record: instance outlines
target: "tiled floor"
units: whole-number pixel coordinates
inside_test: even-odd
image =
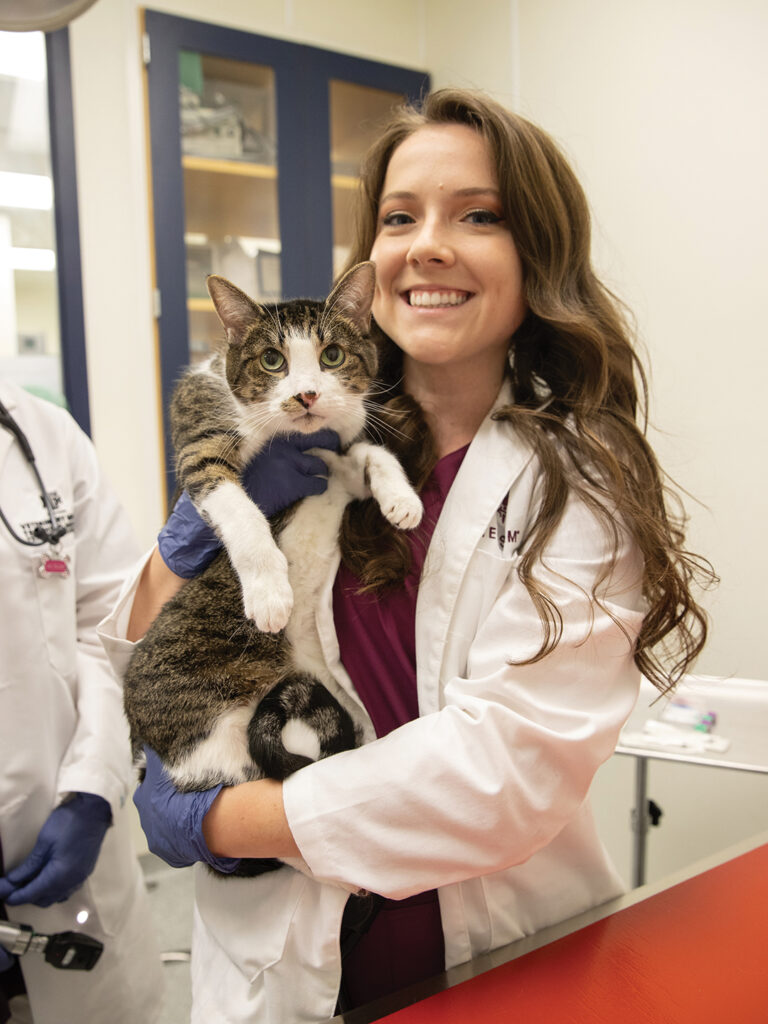
[[[191,868],[177,869],[168,867],[164,862],[150,853],[140,856],[140,862],[146,879],[150,903],[159,944],[164,956],[165,1000],[159,1024],[188,1024],[191,1004],[188,954],[190,949],[192,921],[193,885]]]

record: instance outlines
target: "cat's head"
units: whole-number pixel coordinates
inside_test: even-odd
[[[377,343],[370,336],[371,309],[375,285],[375,265],[369,261],[354,266],[335,287],[325,301],[295,300],[269,305],[258,304],[225,278],[214,275],[207,279],[208,289],[226,333],[226,378],[243,416],[243,426],[271,435],[295,432],[311,433],[326,427],[335,430],[346,444],[360,434],[365,421],[365,399],[378,367]]]

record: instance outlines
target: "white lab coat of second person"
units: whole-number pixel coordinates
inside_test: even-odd
[[[535,654],[543,637],[538,615],[516,571],[521,551],[535,519],[540,484],[537,461],[508,425],[488,416],[472,443],[447,498],[431,542],[419,590],[416,618],[417,668],[420,717],[378,740],[341,664],[332,615],[333,566],[316,620],[325,656],[346,702],[355,706],[369,743],[302,769],[284,783],[284,802],[289,824],[303,856],[302,871],[289,867],[251,879],[218,878],[198,865],[192,971],[195,1024],[316,1024],[334,1014],[340,978],[339,927],[348,893],[367,890],[397,899],[438,886],[448,968],[615,897],[624,889],[595,831],[587,795],[595,771],[610,755],[638,694],[639,674],[631,655],[642,620],[639,555],[625,537],[612,579],[599,586],[600,607],[588,598],[610,547],[602,529],[583,504],[572,499],[544,557],[548,570],[539,573],[563,618],[562,638],[552,654],[529,665],[512,664]],[[131,650],[123,638],[134,589],[131,585],[102,630],[115,667],[125,664]],[[511,399],[505,385],[498,402]]]
[[[0,379],[0,398],[27,436],[45,486],[52,496],[56,518],[74,527],[62,538],[59,555],[70,559],[70,576],[45,578],[37,571],[46,548],[21,546],[0,523],[0,835],[6,871],[25,860],[51,810],[70,792],[95,793],[109,802],[113,816],[94,872],[68,900],[43,909],[28,904],[6,908],[10,919],[46,933],[77,929],[100,939],[106,948],[92,972],[57,970],[34,952],[20,958],[35,1024],[145,1024],[159,1018],[162,991],[162,968],[131,833],[128,802],[135,784],[121,693],[97,634],[97,623],[113,605],[138,551],[128,519],[100,471],[93,446],[68,413]],[[36,479],[13,435],[0,428],[0,507],[17,533],[27,537],[35,524],[48,522]]]

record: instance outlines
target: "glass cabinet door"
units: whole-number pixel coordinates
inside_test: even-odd
[[[378,129],[392,110],[406,99],[405,93],[371,87],[333,78],[329,84],[329,99],[333,225],[333,274],[337,276],[347,260],[354,230],[354,214],[360,162],[364,154],[377,137]]]
[[[421,72],[145,9],[144,55],[149,106],[156,332],[161,376],[160,402],[165,416],[174,386],[183,368],[206,357],[224,334],[208,296],[205,280],[210,273],[221,274],[257,300],[267,301],[302,296],[320,298],[328,293],[336,269],[344,263],[353,234],[353,211],[359,161],[383,116],[405,96],[413,98],[429,88],[429,77]],[[165,419],[165,440],[170,494],[173,458]]]
[[[223,275],[256,300],[276,300],[281,298],[275,76],[271,67],[182,50],[179,61],[179,105],[185,211],[186,278],[190,360],[192,364],[208,356],[222,332],[208,293],[205,279],[210,273]]]

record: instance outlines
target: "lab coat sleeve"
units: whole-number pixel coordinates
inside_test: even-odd
[[[291,830],[306,862],[318,877],[342,881],[395,899],[521,864],[552,841],[581,807],[598,766],[609,757],[637,696],[640,677],[632,658],[633,642],[642,623],[639,552],[625,537],[612,579],[599,587],[603,608],[588,597],[603,569],[608,548],[604,531],[584,505],[572,499],[537,571],[563,617],[562,637],[554,650],[535,664],[515,664],[537,652],[542,636],[539,616],[513,564],[493,604],[472,635],[462,639],[462,618],[454,612],[448,644],[467,643],[463,670],[444,679],[441,710],[425,715],[362,748],[340,754],[302,769],[284,783],[284,803]]]
[[[126,639],[130,617],[139,581],[146,565],[156,547],[156,544],[135,563],[123,585],[116,602],[98,626],[98,635],[113,671],[119,679],[123,679],[136,644]]]
[[[114,813],[124,802],[135,782],[131,764],[127,724],[123,711],[121,686],[112,670],[97,633],[97,625],[114,604],[124,580],[138,554],[137,543],[127,516],[102,474],[92,445],[72,421],[68,421],[71,436],[67,443],[72,473],[75,546],[73,562],[75,577],[76,678],[77,726],[61,763],[58,779],[58,798],[75,791],[95,793],[108,801]]]

